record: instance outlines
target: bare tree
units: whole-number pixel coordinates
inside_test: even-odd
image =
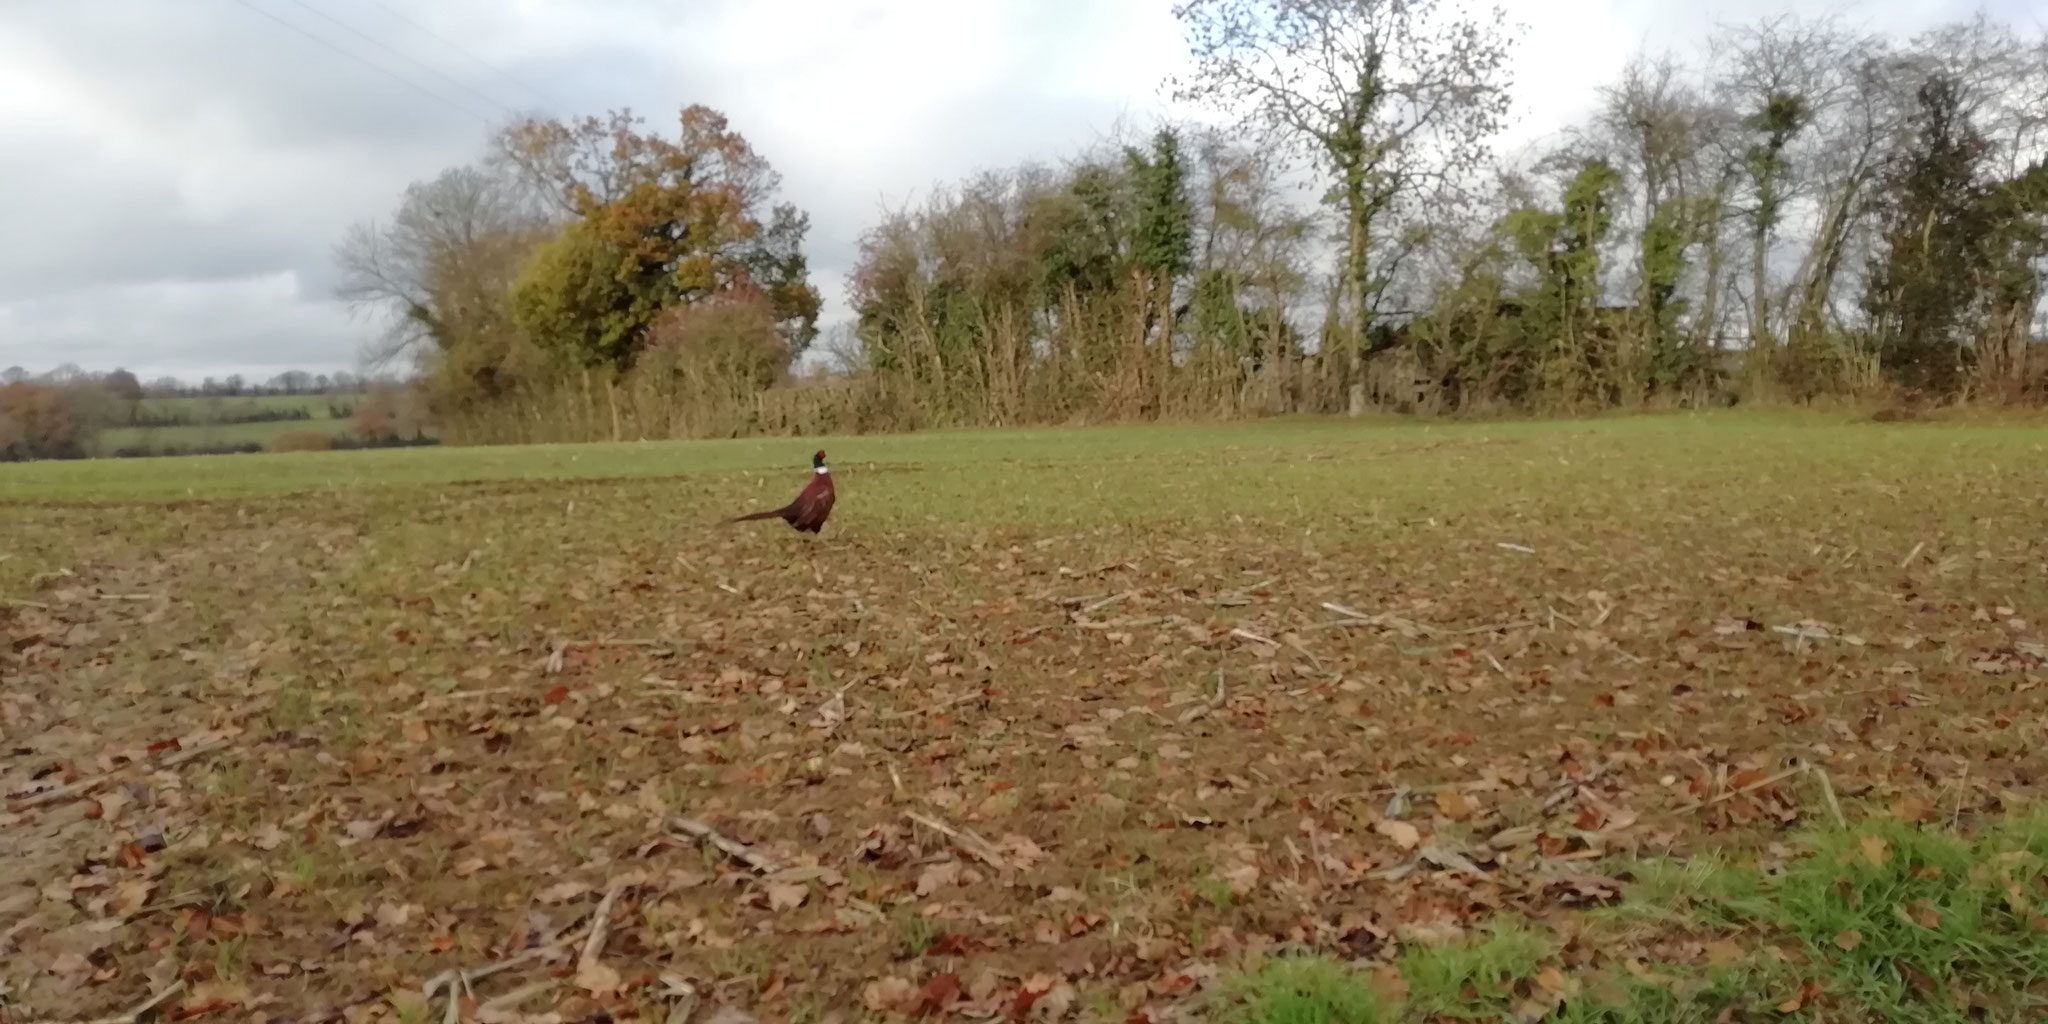
[[[1725,31],[1712,40],[1718,100],[1736,121],[1729,158],[1740,186],[1738,202],[1750,236],[1749,287],[1741,296],[1748,309],[1748,331],[1754,371],[1765,372],[1776,357],[1783,314],[1792,289],[1773,289],[1773,253],[1781,228],[1801,217],[1814,216],[1816,197],[1828,193],[1850,199],[1852,209],[1857,189],[1869,179],[1868,153],[1834,154],[1846,126],[1854,125],[1858,88],[1874,82],[1857,77],[1871,66],[1865,61],[1873,42],[1846,33],[1833,18],[1806,19],[1785,15]],[[1875,94],[1864,90],[1866,118],[1880,117]],[[1814,269],[1801,273],[1817,289],[1815,274],[1826,265],[1808,258]]]
[[[1201,341],[1219,346],[1244,371],[1259,370],[1264,403],[1273,413],[1293,411],[1297,398],[1292,389],[1297,365],[1292,321],[1308,284],[1313,219],[1287,201],[1284,163],[1273,154],[1214,130],[1195,136],[1199,246],[1192,323]]]
[[[334,252],[345,278],[338,294],[356,310],[382,315],[389,320],[384,343],[370,355],[372,366],[381,366],[426,344],[445,350],[461,332],[481,330],[499,318],[498,307],[526,257],[547,227],[530,191],[502,170],[466,166],[448,169],[432,180],[411,185],[390,222],[353,225]]]
[[[1345,242],[1340,297],[1350,316],[1347,377],[1349,413],[1363,412],[1365,394],[1362,364],[1374,296],[1391,278],[1371,265],[1383,220],[1403,202],[1441,191],[1484,161],[1487,140],[1500,128],[1509,106],[1505,18],[1498,8],[1482,21],[1432,0],[1185,0],[1174,8],[1197,64],[1190,78],[1174,82],[1176,99],[1204,102],[1235,113],[1316,160],[1334,181],[1334,197],[1343,213]]]

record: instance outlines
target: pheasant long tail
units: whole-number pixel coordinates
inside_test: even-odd
[[[728,522],[740,522],[758,520],[782,517],[786,517],[790,510],[790,505],[780,508],[743,515],[728,520]]]

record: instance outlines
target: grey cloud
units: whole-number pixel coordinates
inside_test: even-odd
[[[141,375],[220,376],[238,372],[257,380],[294,367],[315,372],[354,369],[357,340],[371,328],[351,322],[340,305],[295,291],[287,281],[251,278],[238,281],[141,285],[62,293],[0,308],[0,365],[18,364],[41,370],[66,362],[101,370],[124,366]]]

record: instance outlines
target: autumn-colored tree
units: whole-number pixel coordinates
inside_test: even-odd
[[[351,419],[350,430],[368,441],[422,436],[430,425],[427,405],[419,387],[381,379],[370,386],[356,406]]]
[[[710,388],[738,394],[762,391],[781,380],[789,363],[789,352],[779,332],[773,301],[761,290],[749,287],[730,291],[695,304],[672,307],[659,316],[648,332],[647,369],[687,376]]]
[[[681,112],[675,141],[639,130],[641,120],[626,110],[567,123],[551,119],[527,120],[508,129],[498,140],[499,152],[565,216],[575,219],[529,261],[510,292],[513,318],[532,340],[582,366],[630,367],[645,342],[648,329],[667,310],[745,287],[756,287],[769,299],[792,356],[815,337],[820,298],[809,282],[800,243],[809,223],[792,207],[764,208],[780,181],[777,175],[720,113],[692,105]]]
[[[0,386],[0,461],[82,458],[87,454],[96,426],[78,407],[70,387],[27,381],[19,381]]]

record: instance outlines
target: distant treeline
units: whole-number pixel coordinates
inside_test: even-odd
[[[1618,67],[1572,124],[1526,145],[1503,145],[1526,100],[1512,74],[1523,34],[1504,19],[1443,0],[1184,0],[1173,7],[1190,60],[1172,96],[1209,114],[1122,133],[1067,158],[985,169],[880,215],[862,232],[844,280],[852,322],[820,336],[821,295],[805,253],[809,216],[778,196],[781,177],[720,112],[691,103],[660,127],[627,110],[511,123],[471,160],[410,185],[389,215],[355,225],[337,247],[343,299],[384,318],[387,355],[412,354],[443,435],[454,444],[791,434],[1390,411],[1491,414],[1844,401],[1869,404],[2048,403],[2048,30],[1982,13],[1909,34],[1866,32],[1845,14],[1725,23],[1680,53],[1639,52]],[[798,362],[822,337],[823,361]]]
[[[236,374],[221,378],[207,376],[196,382],[165,375],[145,382],[129,370],[118,368],[98,375],[68,362],[42,374],[34,374],[19,365],[0,370],[0,384],[33,383],[61,385],[84,381],[98,381],[115,396],[129,399],[152,398],[229,398],[283,396],[359,395],[368,391],[379,379],[346,372],[319,374],[297,370],[280,373],[258,384]]]
[[[434,446],[440,443],[437,438],[420,435],[401,437],[389,435],[371,438],[346,435],[321,435],[326,441],[317,445],[297,444],[280,444],[275,440],[268,445],[255,442],[211,443],[191,445],[144,445],[124,446],[107,453],[113,458],[135,458],[233,454],[251,454],[266,451],[291,450],[350,450]],[[81,454],[61,457],[76,458],[87,457]]]
[[[97,376],[70,367],[34,378],[17,367],[0,373],[0,462],[86,458],[101,454],[134,457],[151,454],[188,454],[379,447],[432,443],[429,412],[419,391],[391,381],[348,378],[347,383],[364,389],[342,400],[275,404],[247,401],[228,404],[218,396],[168,409],[150,407],[139,381],[124,369]],[[310,429],[283,432],[264,443],[257,441],[180,443],[179,437],[150,437],[147,443],[102,444],[102,432],[116,428],[161,428],[168,432],[228,425],[304,421]]]
[[[137,405],[126,422],[128,426],[149,428],[316,420],[315,406],[273,407],[247,404],[233,406],[199,407],[196,412],[191,408],[150,409]],[[346,420],[354,415],[357,405],[350,401],[330,401],[325,403],[326,419]]]

